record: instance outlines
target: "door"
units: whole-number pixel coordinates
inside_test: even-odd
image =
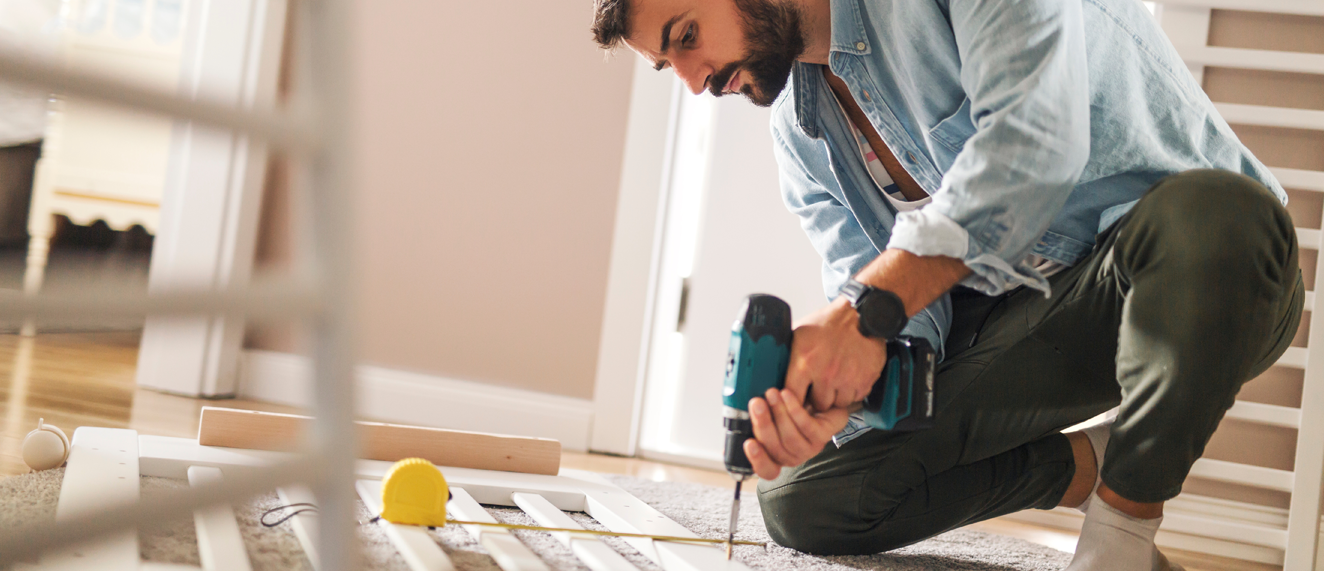
[[[668,212],[644,400],[640,448],[645,456],[707,466],[720,463],[723,444],[720,397],[730,329],[744,296],[757,292],[777,295],[791,304],[793,317],[802,316],[826,304],[820,277],[821,260],[800,228],[798,220],[782,203],[767,109],[755,107],[742,97],[684,96],[680,106]]]

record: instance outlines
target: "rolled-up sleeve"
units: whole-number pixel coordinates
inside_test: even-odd
[[[809,174],[813,171],[802,162],[815,159],[804,157],[789,146],[774,127],[774,152],[779,168],[779,177],[783,200],[789,211],[798,216],[802,227],[813,246],[823,259],[822,274],[825,297],[830,300],[835,298],[847,279],[860,271],[879,255],[879,250],[870,240],[850,210]],[[951,320],[950,296],[943,295],[911,319],[901,334],[912,337],[924,337],[937,350],[940,360],[944,352],[944,342]]]
[[[1088,77],[1080,0],[951,0],[950,17],[962,63],[961,82],[971,102],[971,115],[977,131],[964,144],[929,205],[898,216],[888,246],[925,256],[942,255],[961,259],[974,273],[961,283],[992,296],[1023,285],[1049,293],[1047,280],[1023,261],[1060,211],[1081,174],[1089,157],[1089,106]]]

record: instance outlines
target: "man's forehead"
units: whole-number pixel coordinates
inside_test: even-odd
[[[671,27],[670,34],[674,36],[675,24],[691,11],[692,0],[634,0],[631,12],[630,35],[625,42],[633,49],[646,57],[655,57],[659,55],[665,42],[663,33],[665,28]]]

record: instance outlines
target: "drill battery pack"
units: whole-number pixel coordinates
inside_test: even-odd
[[[929,342],[923,338],[907,338],[903,337],[887,341],[887,361],[882,374],[865,400],[860,412],[868,424],[877,429],[896,431],[912,431],[931,427],[934,422],[934,384],[936,372],[936,353]]]

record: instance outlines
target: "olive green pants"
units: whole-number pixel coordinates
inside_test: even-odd
[[[1100,236],[1090,256],[1050,278],[1052,297],[1025,288],[994,298],[964,290],[953,293],[955,316],[935,385],[936,426],[913,433],[870,432],[838,448],[830,444],[816,457],[757,487],[769,534],[781,545],[820,554],[864,554],[890,550],[975,522],[1029,508],[1050,509],[1061,500],[1075,472],[1072,450],[1061,430],[1120,405],[1102,467],[1102,480],[1124,498],[1144,502],[1165,501],[1175,495],[1243,383],[1264,371],[1287,349],[1298,328],[1304,300],[1294,227],[1288,213],[1273,195],[1250,178],[1222,171],[1200,170],[1170,176],[1157,183],[1122,220]]]

